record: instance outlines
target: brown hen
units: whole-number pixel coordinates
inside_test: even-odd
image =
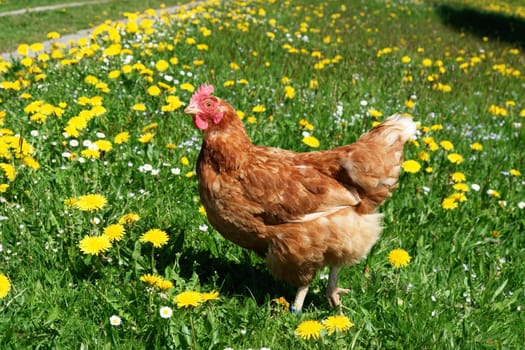
[[[320,268],[330,266],[330,271],[326,295],[331,306],[340,306],[339,294],[349,292],[337,286],[339,267],[355,264],[366,256],[379,237],[382,217],[376,210],[391,194],[396,187],[403,159],[403,146],[416,133],[416,126],[410,117],[398,115],[392,116],[360,137],[355,143],[330,150],[302,153],[252,144],[240,119],[231,105],[214,95],[212,85],[202,85],[192,97],[185,113],[192,114],[195,126],[203,131],[203,143],[197,162],[198,186],[201,199],[211,225],[227,239],[242,247],[253,251],[265,260],[273,276],[299,288],[292,309],[300,312],[310,284]]]

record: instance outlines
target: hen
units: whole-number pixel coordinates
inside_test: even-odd
[[[410,117],[398,115],[392,116],[360,137],[355,143],[330,150],[302,153],[252,144],[239,117],[232,106],[220,98],[213,96],[213,85],[203,85],[193,95],[184,113],[193,115],[194,125],[203,132],[203,143],[197,162],[198,186],[201,199],[211,225],[227,239],[242,247],[253,251],[265,260],[269,269],[274,277],[288,282],[298,288],[292,309],[298,311],[302,308],[309,286],[319,269],[328,265],[330,269],[326,295],[331,306],[340,306],[340,295],[349,291],[338,287],[338,274],[340,267],[354,264],[366,256],[380,235],[382,214],[376,212],[376,208],[383,203],[397,186],[406,141],[415,134],[416,126]]]

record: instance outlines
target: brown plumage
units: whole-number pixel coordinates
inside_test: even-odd
[[[265,259],[273,276],[299,287],[293,308],[300,311],[309,286],[317,271],[324,266],[331,267],[326,296],[332,306],[340,305],[339,294],[349,291],[337,287],[338,271],[341,266],[355,264],[366,255],[380,236],[382,214],[374,212],[391,194],[396,187],[403,158],[403,147],[407,140],[414,135],[416,128],[410,117],[394,115],[359,138],[355,143],[325,151],[301,153],[252,144],[235,110],[226,102],[212,95],[213,89],[210,85],[203,85],[193,96],[185,112],[193,115],[195,126],[203,131],[203,144],[197,163],[200,196],[210,222],[224,237],[240,246],[253,251]]]

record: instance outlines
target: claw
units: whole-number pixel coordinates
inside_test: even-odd
[[[341,301],[340,294],[347,294],[351,291],[348,289],[340,288],[337,286],[338,280],[338,275],[339,267],[330,267],[329,279],[328,284],[326,292],[326,296],[328,300],[329,305],[332,307],[339,307],[341,315],[342,313],[342,306]]]
[[[351,290],[337,287],[333,290],[329,291],[327,289],[327,298],[329,303],[331,307],[341,307],[341,302],[339,293],[340,294],[348,294]]]

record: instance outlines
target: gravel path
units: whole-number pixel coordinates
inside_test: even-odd
[[[12,11],[0,12],[0,17],[18,15],[33,12],[37,12],[53,10],[71,7],[75,7],[87,5],[94,4],[109,2],[109,0],[95,0],[93,1],[83,2],[79,2],[53,5],[28,8],[17,10]]]
[[[51,48],[53,43],[60,43],[68,45],[72,42],[76,42],[82,38],[89,38],[91,34],[96,27],[96,25],[94,28],[86,29],[73,34],[64,35],[57,39],[41,42],[44,46],[44,51],[49,52]],[[196,0],[185,4],[171,7],[167,7],[162,9],[155,10],[157,17],[162,13],[172,13],[178,11],[183,5],[187,8],[191,8],[195,7],[200,4],[204,0]],[[7,61],[14,60],[18,60],[23,57],[16,51],[11,52],[3,53],[1,55],[2,59]],[[83,4],[95,3],[93,2],[86,2],[82,3],[75,3],[67,4],[70,6],[75,4],[75,6],[80,6]],[[31,9],[23,10],[23,13],[37,9],[41,9],[45,7],[39,7]],[[123,19],[121,20],[116,20],[115,22],[127,23],[127,19]],[[63,5],[53,5],[59,8],[65,7]],[[48,9],[55,9],[51,5]],[[109,0],[101,0],[100,2],[105,2]]]

